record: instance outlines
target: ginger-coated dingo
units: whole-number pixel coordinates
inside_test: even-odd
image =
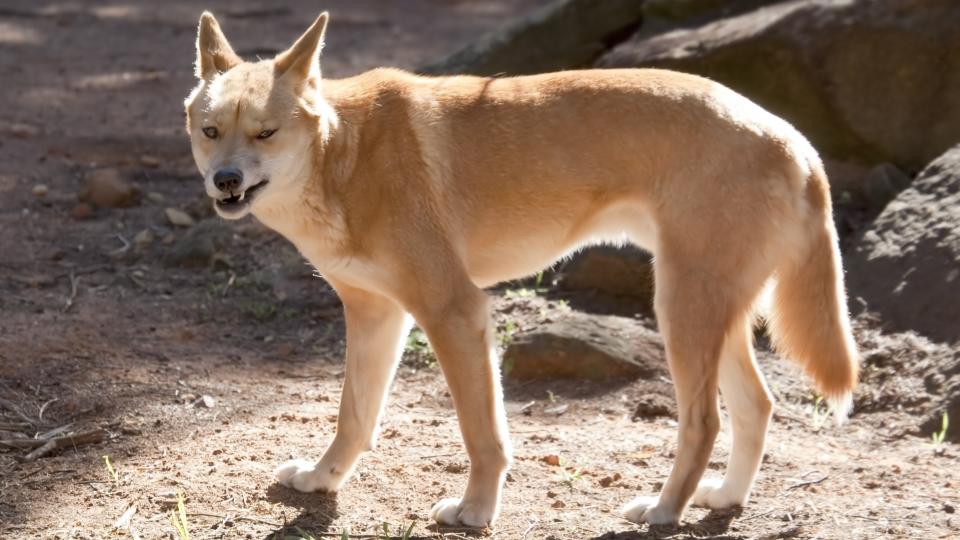
[[[485,287],[534,273],[584,246],[600,242],[633,242],[655,254],[656,312],[676,390],[679,415],[678,449],[673,469],[658,496],[637,498],[623,508],[626,519],[654,524],[676,523],[688,502],[718,508],[745,504],[761,461],[772,399],[754,359],[751,328],[761,292],[772,283],[771,333],[780,352],[798,362],[822,392],[844,411],[857,378],[857,353],[851,335],[827,180],[818,154],[794,128],[729,89],[698,76],[648,69],[574,71],[515,78],[423,77],[392,69],[378,69],[344,80],[321,80],[319,55],[328,18],[324,12],[292,47],[271,59],[246,63],[234,53],[213,15],[204,12],[198,28],[196,71],[199,83],[185,102],[194,158],[218,214],[234,220],[249,213],[290,240],[336,290],[344,305],[347,330],[346,372],[336,435],[320,461],[295,460],[279,466],[278,481],[301,491],[337,491],[347,481],[361,454],[373,448],[385,398],[413,319],[427,334],[449,385],[471,465],[464,496],[438,501],[430,513],[438,523],[482,527],[494,522],[511,453],[501,393],[499,368]],[[724,480],[700,481],[719,428],[718,389],[729,409],[734,439]]]

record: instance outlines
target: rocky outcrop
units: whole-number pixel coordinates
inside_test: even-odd
[[[564,265],[556,280],[558,288],[569,290],[593,290],[603,294],[626,298],[635,303],[641,311],[649,314],[653,313],[654,280],[652,260],[650,254],[631,246],[620,248],[609,246],[598,246],[586,250]]]
[[[466,74],[492,76],[497,75],[518,75],[548,72],[587,66],[612,45],[630,36],[641,23],[644,3],[636,0],[558,0],[527,16],[515,20],[444,58],[419,69],[422,73],[439,75]]]
[[[846,258],[849,288],[853,306],[862,301],[868,310],[879,313],[885,323],[897,330],[914,330],[936,341],[951,343],[960,343],[960,144],[927,166],[907,189],[900,193],[861,236],[851,253]]]
[[[855,0],[840,2],[821,0],[802,0],[777,4],[696,27],[628,41],[604,56],[597,65],[601,67],[659,67],[700,74],[725,84],[793,123],[820,151],[834,158],[855,160],[871,164],[890,162],[906,170],[917,170],[960,139],[960,8],[956,0]]]
[[[858,341],[862,357],[862,383],[855,394],[854,415],[878,413],[886,428],[896,433],[915,435],[929,441],[932,435],[940,431],[945,412],[953,425],[946,433],[946,439],[960,442],[960,431],[955,425],[960,415],[960,351],[957,347],[933,342],[913,332],[885,333],[869,327],[874,324],[867,319],[867,328],[856,322]],[[907,413],[906,417],[895,418],[885,414],[892,411]]]

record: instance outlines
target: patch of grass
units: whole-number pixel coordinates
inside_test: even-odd
[[[110,459],[108,455],[101,456],[104,461],[105,467],[110,477],[115,484],[119,483],[119,477],[118,473],[112,465]]]
[[[830,415],[830,411],[828,406],[821,396],[817,396],[813,404],[812,421],[813,428],[816,432],[822,429]]]
[[[525,288],[511,289],[507,290],[505,293],[506,298],[532,298],[536,296],[538,292],[538,289],[532,289],[523,287]]]
[[[498,342],[501,350],[506,349],[515,334],[518,330],[518,327],[515,321],[507,319],[498,330]]]
[[[416,523],[416,521],[411,522],[409,526],[405,530],[402,525],[402,524],[398,526],[396,535],[390,535],[389,522],[382,522],[383,540],[390,540],[394,539],[403,540],[409,540],[411,537],[413,529]],[[381,537],[379,533],[375,536],[379,540]]]
[[[285,321],[296,320],[300,318],[300,314],[299,310],[293,307],[287,307],[279,310],[278,316],[280,320]]]
[[[533,280],[532,287],[530,287],[530,281],[525,279],[516,281],[510,284],[504,293],[505,297],[510,299],[523,298],[532,298],[547,293],[549,290],[550,283],[546,282],[546,273],[542,271],[534,275]]]
[[[271,303],[259,301],[247,301],[242,303],[240,307],[242,313],[255,319],[260,322],[266,321],[277,315],[277,306]]]
[[[560,469],[559,476],[560,474],[560,481],[570,489],[574,489],[576,483],[582,480],[582,469],[580,468],[573,469],[572,471],[565,467]]]
[[[402,523],[398,525],[394,534],[391,534],[389,522],[384,521],[378,527],[374,527],[373,534],[355,535],[351,534],[350,527],[343,527],[338,537],[342,540],[348,540],[352,538],[370,538],[374,540],[410,540],[417,521],[411,522],[405,529]],[[293,527],[294,533],[285,532],[278,532],[271,537],[271,540],[319,540],[316,536],[298,527]],[[333,536],[337,533],[328,533],[321,536]]]
[[[235,286],[241,290],[260,292],[273,292],[273,282],[269,270],[265,270],[256,271],[246,275],[235,278]]]
[[[185,506],[184,495],[182,491],[178,489],[177,496],[177,503],[176,510],[172,510],[170,516],[171,523],[173,526],[178,540],[190,540],[189,529],[186,515]]]
[[[949,416],[947,411],[943,411],[941,419],[941,426],[940,430],[932,434],[931,437],[932,444],[935,448],[939,448],[944,443],[949,426]]]
[[[206,290],[206,294],[208,298],[219,298],[225,295],[227,290],[228,290],[226,282],[222,283],[212,283],[207,285]]]
[[[405,346],[405,356],[412,360],[415,365],[426,368],[435,368],[437,365],[437,358],[424,332],[418,328],[415,328],[408,334]]]

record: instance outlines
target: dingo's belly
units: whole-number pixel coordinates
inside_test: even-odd
[[[642,203],[635,201],[619,201],[610,204],[599,210],[581,217],[573,216],[556,216],[555,220],[530,223],[519,222],[494,229],[502,232],[498,237],[482,237],[478,234],[469,241],[466,254],[466,267],[471,278],[479,287],[488,287],[500,282],[518,279],[541,271],[567,256],[586,246],[605,243],[621,245],[629,242],[649,251],[656,252],[656,226],[652,215]]]

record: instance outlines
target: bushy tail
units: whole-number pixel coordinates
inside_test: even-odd
[[[852,391],[857,383],[859,360],[850,325],[836,233],[832,220],[829,188],[825,174],[820,167],[816,167],[806,187],[811,219],[805,227],[808,231],[806,252],[795,254],[777,270],[769,328],[775,345],[780,353],[799,363],[827,399],[839,421],[844,418],[850,407]]]

